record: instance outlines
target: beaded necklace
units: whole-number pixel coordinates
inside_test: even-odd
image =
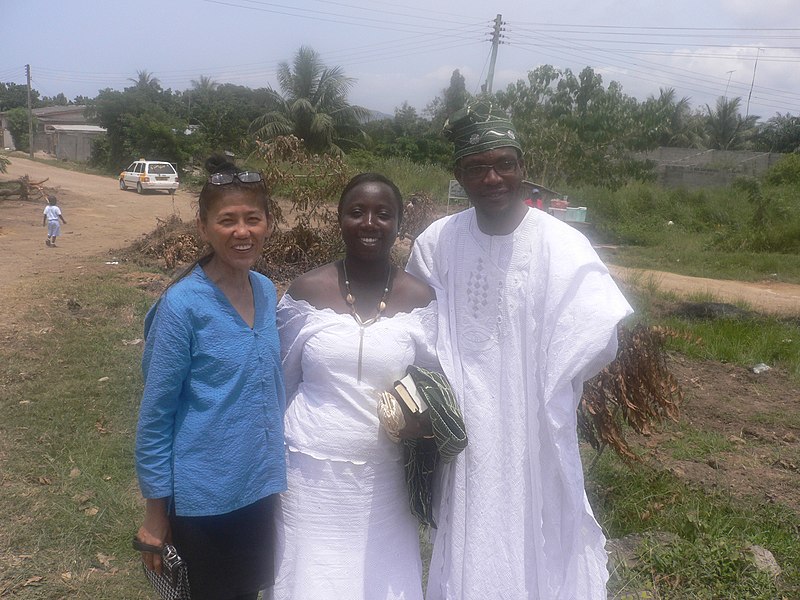
[[[371,318],[364,321],[357,312],[355,306],[356,299],[351,290],[349,278],[347,272],[345,259],[342,259],[342,266],[346,292],[345,300],[349,307],[350,313],[359,327],[359,350],[357,379],[359,383],[361,382],[362,368],[363,346],[364,330],[379,320],[386,308],[386,303],[390,290],[390,285],[393,268],[390,264],[388,271],[387,277],[382,296],[378,304],[376,314]]]

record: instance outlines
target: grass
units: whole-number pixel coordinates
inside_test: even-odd
[[[619,596],[634,589],[655,590],[661,600],[734,598],[738,600],[771,600],[800,597],[800,546],[796,542],[800,516],[779,506],[751,503],[687,486],[667,472],[657,472],[643,466],[632,470],[623,466],[613,457],[604,455],[589,480],[587,490],[599,520],[611,539],[635,533],[666,532],[672,535],[671,541],[647,544],[639,556],[640,564],[634,568],[622,569],[613,575],[611,590]],[[751,544],[758,544],[771,550],[783,570],[780,580],[774,581],[753,567],[744,549]]]
[[[2,385],[0,396],[3,416],[0,432],[4,491],[0,503],[5,522],[0,536],[3,567],[0,577],[0,595],[18,593],[27,598],[151,598],[151,594],[140,577],[139,566],[129,543],[138,526],[142,511],[133,476],[132,446],[141,382],[138,365],[141,346],[126,343],[141,336],[141,323],[149,298],[114,275],[81,280],[54,292],[46,309],[52,320],[41,334],[2,348]]]
[[[0,533],[0,594],[30,598],[152,598],[139,569],[138,557],[130,548],[130,539],[138,527],[143,510],[134,479],[132,447],[141,383],[139,367],[141,345],[132,343],[141,336],[141,321],[153,297],[133,287],[123,265],[117,273],[84,276],[80,281],[58,283],[42,311],[49,319],[0,349],[0,403],[4,417],[0,425],[0,449],[4,490],[0,503],[5,518]],[[667,531],[677,536],[672,543],[655,545],[645,550],[641,567],[615,573],[614,590],[655,590],[661,598],[735,598],[743,600],[800,596],[800,547],[796,542],[800,518],[778,506],[758,506],[688,487],[667,473],[625,467],[608,452],[588,478],[588,489],[597,516],[610,537],[645,531]],[[726,440],[682,426],[670,449],[674,455],[695,461],[726,448]],[[758,543],[772,550],[785,572],[778,584],[753,571],[741,550],[748,543]]]
[[[769,316],[750,312],[750,308],[745,304],[738,305],[744,312],[743,316],[708,319],[691,318],[663,311],[663,305],[675,302],[679,298],[672,292],[660,290],[656,278],[646,275],[636,274],[627,280],[626,294],[635,310],[635,319],[645,322],[656,322],[675,331],[678,335],[668,340],[667,347],[681,353],[690,358],[719,361],[750,367],[760,363],[784,369],[800,383],[800,315],[793,317]],[[719,302],[714,296],[709,294],[695,294],[684,299],[698,303]]]

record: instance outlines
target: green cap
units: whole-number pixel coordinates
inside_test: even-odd
[[[478,101],[466,106],[452,115],[444,124],[443,133],[446,138],[454,143],[454,161],[465,156],[501,147],[513,147],[521,151],[515,128],[506,114],[489,103],[484,101]]]

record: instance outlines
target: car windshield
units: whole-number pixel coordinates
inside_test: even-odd
[[[175,171],[171,164],[165,163],[159,164],[153,164],[149,165],[148,172],[152,174],[160,175],[167,174],[175,174]]]

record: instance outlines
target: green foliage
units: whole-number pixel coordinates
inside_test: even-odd
[[[800,154],[796,153],[792,153],[783,157],[773,166],[768,171],[763,178],[765,183],[773,186],[788,185],[800,186]],[[800,124],[798,124],[798,130],[800,130]]]
[[[687,334],[685,338],[677,337],[669,341],[668,346],[679,351],[687,356],[737,364],[748,367],[762,362],[774,366],[780,367],[800,379],[800,329],[797,322],[781,318],[760,316],[751,318],[730,318],[699,321],[676,317],[664,318],[664,324],[679,332]],[[691,341],[690,335],[702,341],[699,343]]]
[[[755,147],[760,150],[771,152],[790,153],[795,153],[800,152],[800,117],[788,113],[784,115],[777,114],[759,127],[758,135],[755,140]]]
[[[701,144],[703,128],[702,116],[692,112],[689,100],[686,96],[677,101],[674,88],[661,88],[657,98],[651,95],[642,106],[642,116],[645,135],[653,146],[682,147],[697,147]]]
[[[246,87],[230,84],[218,84],[207,77],[201,77],[199,81],[193,82],[193,88],[181,94],[181,114],[193,131],[191,135],[194,141],[193,156],[197,158],[208,156],[216,151],[227,150],[239,155],[247,156],[255,150],[253,137],[247,134],[252,121],[261,115],[270,98],[269,91],[265,89],[252,90]]]
[[[528,73],[527,81],[520,80],[495,95],[500,105],[509,112],[521,136],[527,170],[531,177],[549,187],[568,181],[573,184],[590,183],[615,188],[630,180],[650,177],[647,165],[631,157],[631,151],[647,147],[640,114],[641,110],[636,100],[624,94],[620,85],[614,81],[605,89],[600,76],[587,66],[577,77],[570,69],[558,70],[548,64]]]
[[[452,146],[431,123],[419,117],[414,108],[405,103],[396,110],[394,119],[369,122],[363,127],[368,137],[367,147],[370,152],[381,157],[402,157],[421,164],[431,163],[449,167],[452,163]]]
[[[707,112],[705,122],[705,130],[706,134],[705,145],[709,148],[723,150],[736,150],[743,149],[748,141],[755,135],[755,128],[758,117],[752,115],[745,117],[740,116],[740,108],[741,98],[734,98],[718,97],[714,110],[706,104]]]
[[[354,172],[375,171],[383,174],[396,183],[405,197],[419,191],[429,193],[438,203],[445,203],[447,199],[449,182],[452,177],[451,171],[434,164],[421,164],[402,157],[383,157],[362,153],[352,153],[346,156],[346,162]]]
[[[152,597],[129,542],[144,515],[133,473],[133,439],[142,381],[140,367],[141,345],[123,343],[141,337],[141,321],[151,299],[119,278],[87,276],[65,286],[48,286],[46,313],[46,333],[31,343],[7,345],[0,351],[0,377],[5,383],[0,388],[0,437],[3,448],[4,493],[0,496],[0,509],[4,513],[3,546],[14,556],[29,555],[29,560],[3,562],[2,586],[32,598],[74,597],[147,599]],[[36,586],[22,587],[34,573],[45,576]],[[5,453],[11,443],[15,451]]]
[[[641,584],[648,584],[654,588],[657,597],[671,600],[734,598],[738,600],[770,600],[793,597],[800,591],[800,547],[796,542],[796,528],[800,526],[800,518],[787,509],[748,501],[735,501],[722,495],[708,494],[685,485],[669,473],[655,471],[646,467],[626,468],[612,455],[606,454],[590,474],[586,489],[591,503],[609,537],[616,538],[632,533],[665,532],[676,535],[673,541],[646,544],[639,557],[641,565],[628,574]],[[743,550],[750,544],[759,544],[770,549],[784,569],[783,576],[777,583],[756,569]]]
[[[669,545],[652,545],[647,556],[654,577],[665,589],[661,597],[665,599],[682,599],[688,597],[711,600],[721,597],[771,600],[777,597],[779,590],[767,573],[760,572],[746,554],[744,541],[729,538],[700,535],[695,541],[680,540]]]
[[[28,104],[27,96],[28,98],[27,85],[13,83],[11,82],[6,83],[0,82],[0,113],[15,108],[27,108]],[[39,106],[39,92],[32,88],[31,93],[31,105],[34,109]]]
[[[6,157],[2,156],[0,156],[0,173],[6,173],[7,171],[7,167],[10,163],[10,162]]]
[[[424,113],[430,117],[432,130],[438,133],[441,129],[446,119],[455,112],[464,107],[472,98],[471,94],[467,91],[465,78],[457,68],[452,72],[449,86],[442,91],[425,109]]]
[[[27,109],[23,108],[14,108],[6,112],[6,120],[8,124],[8,128],[14,140],[16,146],[18,150],[29,151],[30,147],[29,134],[29,115]],[[36,118],[33,117],[34,122],[33,127],[35,132],[37,122]]]
[[[363,136],[360,125],[368,115],[367,109],[347,103],[347,95],[355,80],[345,76],[342,67],[326,67],[322,62],[318,53],[309,47],[303,46],[297,52],[291,65],[287,62],[279,63],[277,77],[282,94],[271,89],[267,91],[270,99],[268,111],[253,121],[252,129],[256,137],[266,141],[282,136],[292,135],[302,140],[310,152],[339,152],[361,145]]]

